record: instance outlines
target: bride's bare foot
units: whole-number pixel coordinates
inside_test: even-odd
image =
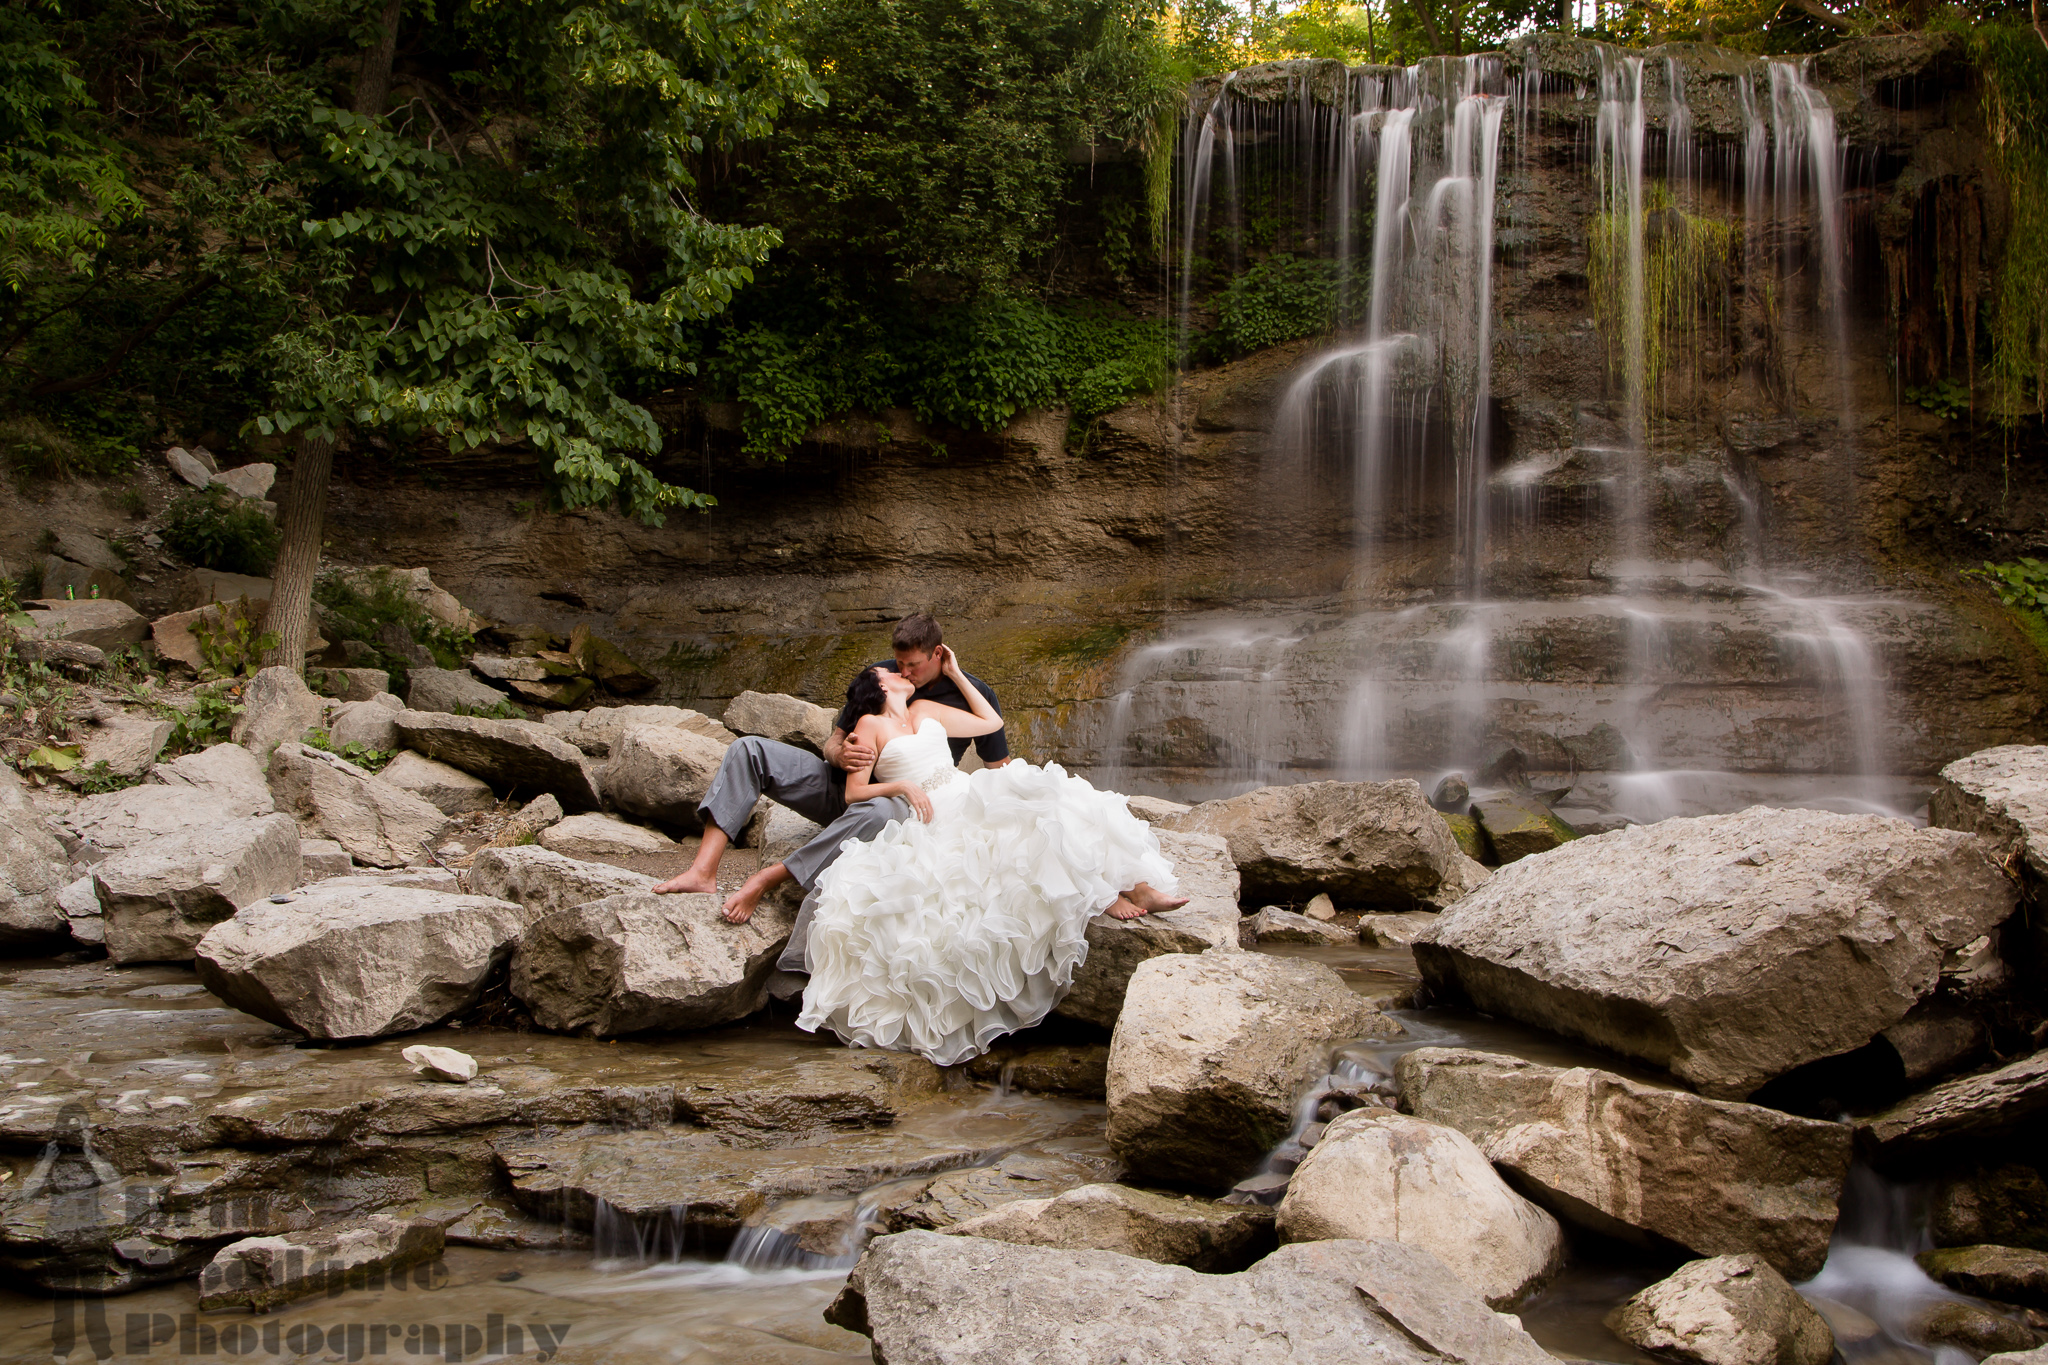
[[[1186,897],[1172,897],[1156,890],[1146,883],[1139,883],[1126,894],[1127,899],[1145,912],[1159,913],[1176,909],[1190,903]]]
[[[1146,909],[1134,903],[1125,896],[1119,896],[1114,903],[1103,912],[1116,919],[1125,920],[1135,919],[1148,913]]]
[[[715,874],[700,873],[693,867],[653,887],[652,891],[657,894],[702,894],[715,892],[718,888]]]

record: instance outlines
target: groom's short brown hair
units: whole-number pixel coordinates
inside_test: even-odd
[[[929,613],[919,612],[906,617],[895,626],[892,636],[892,650],[931,653],[942,643],[943,638],[939,624]]]

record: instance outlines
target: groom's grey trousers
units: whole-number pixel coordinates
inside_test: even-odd
[[[838,857],[845,841],[871,839],[892,821],[911,817],[912,808],[900,798],[879,798],[848,804],[845,799],[843,775],[820,757],[791,745],[750,735],[736,740],[728,749],[713,782],[699,804],[699,812],[731,837],[742,831],[758,799],[764,795],[824,827],[819,834],[783,861],[787,871],[807,893],[814,890],[817,876]],[[808,893],[788,945],[777,964],[784,970],[803,971],[812,906]]]

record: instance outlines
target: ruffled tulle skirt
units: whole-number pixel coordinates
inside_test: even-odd
[[[1087,953],[1084,927],[1122,892],[1143,881],[1170,892],[1176,880],[1150,826],[1130,814],[1121,795],[1100,791],[1055,765],[1012,764],[955,778],[932,792],[935,819],[895,821],[869,842],[851,842],[819,879],[807,951],[810,976],[798,1025],[806,1030],[829,1029],[849,1044],[916,1052],[943,1066],[981,1054],[997,1037],[1040,1022],[1065,994]]]

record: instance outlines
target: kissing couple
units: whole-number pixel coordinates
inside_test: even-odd
[[[823,831],[785,861],[760,869],[724,902],[725,919],[745,923],[767,890],[792,879],[809,892],[779,967],[809,974],[798,1026],[812,1032],[825,1026],[849,1044],[918,1052],[941,1066],[967,1060],[1007,1033],[1039,1023],[1064,996],[1087,952],[1085,925],[1099,912],[1126,919],[1186,904],[1151,826],[1131,815],[1122,795],[1098,790],[1053,763],[1040,767],[1010,759],[993,690],[963,670],[930,614],[901,620],[892,634],[893,660],[872,664],[855,676],[822,758],[780,742],[747,736],[733,742],[699,808],[705,831],[690,868],[653,889],[659,893],[715,893],[719,860],[763,794],[823,826]],[[971,741],[987,766],[969,775],[956,767]]]

